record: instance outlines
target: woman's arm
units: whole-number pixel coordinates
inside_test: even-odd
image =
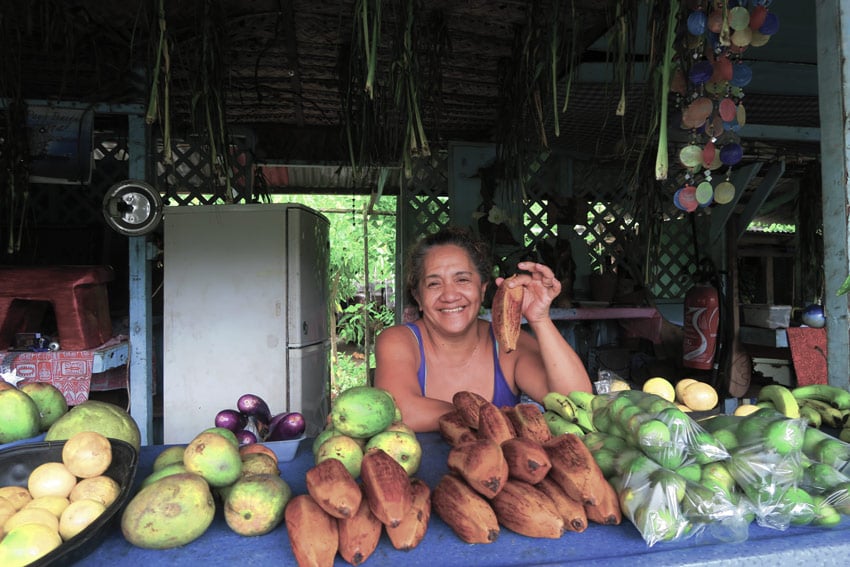
[[[417,375],[419,363],[419,352],[416,340],[410,329],[402,325],[397,325],[383,330],[376,339],[375,352],[376,362],[374,386],[386,390],[392,394],[401,412],[404,423],[417,432],[438,431],[438,420],[440,416],[455,408],[452,404],[444,401],[425,397],[421,393]]]
[[[539,402],[545,394],[552,391],[567,393],[574,390],[592,392],[592,386],[583,362],[557,329],[549,314],[551,302],[561,292],[561,285],[550,268],[542,264],[531,262],[520,262],[517,267],[530,273],[516,283],[526,285],[523,303],[523,314],[534,336],[523,333],[515,369],[515,380],[517,387]]]

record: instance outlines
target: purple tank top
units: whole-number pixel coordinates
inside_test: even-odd
[[[490,337],[494,346],[493,351],[494,367],[495,371],[494,376],[494,391],[492,403],[498,407],[507,406],[513,406],[520,402],[520,396],[513,393],[507,383],[501,369],[498,358],[498,347],[491,325],[490,330]],[[405,323],[406,326],[411,329],[417,340],[419,346],[420,358],[420,363],[417,374],[421,392],[423,396],[425,395],[426,373],[424,350],[421,333],[417,325],[410,323]]]

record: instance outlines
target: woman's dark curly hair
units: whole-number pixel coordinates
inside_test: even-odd
[[[481,240],[468,229],[462,227],[448,226],[419,240],[408,252],[405,285],[406,302],[411,305],[417,304],[413,295],[414,291],[423,277],[424,265],[424,259],[431,249],[437,246],[452,245],[458,246],[467,252],[476,268],[482,282],[487,282],[491,279],[493,266],[491,250],[487,243]]]

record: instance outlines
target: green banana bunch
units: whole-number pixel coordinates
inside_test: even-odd
[[[575,416],[575,423],[585,432],[592,432],[596,430],[592,422],[592,415],[590,411],[584,408],[580,407],[576,409]]]
[[[577,407],[585,410],[589,412],[592,410],[591,405],[595,394],[582,391],[572,391],[567,396],[572,403]]]
[[[584,436],[585,432],[579,425],[570,420],[565,418],[560,414],[552,410],[547,410],[543,412],[544,421],[545,420],[552,435],[555,436],[565,433],[572,433],[582,437]]]
[[[843,420],[844,416],[842,412],[825,401],[814,399],[804,398],[797,400],[802,414],[803,408],[810,408],[819,414],[821,418],[821,426],[833,428],[842,428],[844,424]]]
[[[799,409],[801,417],[807,421],[808,425],[814,428],[820,428],[822,425],[822,416],[815,408],[809,405],[797,402],[799,403]]]
[[[825,402],[840,410],[850,410],[850,391],[843,388],[827,384],[814,384],[810,385],[800,386],[790,390],[797,400],[807,399],[811,399]]]
[[[577,406],[568,396],[557,392],[549,392],[543,397],[542,402],[545,409],[556,413],[566,420],[575,421]]]
[[[763,402],[767,401],[772,402],[777,411],[789,418],[795,419],[800,418],[799,404],[797,399],[789,388],[779,384],[769,384],[761,388],[758,395],[758,402]]]

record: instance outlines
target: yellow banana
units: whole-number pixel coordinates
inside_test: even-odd
[[[813,384],[797,387],[791,390],[793,395],[798,399],[813,399],[828,403],[834,407],[843,410],[850,409],[850,391],[840,387],[827,384]]]
[[[799,406],[797,399],[788,387],[778,384],[769,384],[762,387],[758,395],[758,402],[769,401],[773,403],[776,409],[786,417],[796,419],[800,417]]]
[[[584,430],[577,424],[570,420],[566,419],[556,412],[551,410],[545,410],[543,415],[552,435],[555,436],[565,433],[573,433],[582,437],[584,436]]]
[[[576,420],[575,419],[576,406],[568,396],[557,392],[549,392],[544,396],[542,401],[545,409],[556,413],[565,419],[572,421]]]

